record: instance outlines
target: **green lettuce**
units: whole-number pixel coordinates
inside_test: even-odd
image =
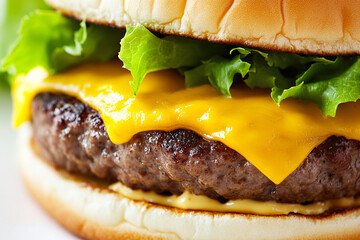
[[[339,104],[360,99],[360,60],[358,56],[327,58],[315,56],[304,56],[299,54],[257,50],[237,47],[229,48],[223,45],[178,37],[169,37],[159,38],[142,26],[129,27],[127,32],[121,43],[120,59],[124,62],[124,66],[131,71],[134,79],[131,85],[135,95],[138,90],[142,80],[148,72],[172,68],[178,69],[185,77],[185,87],[193,87],[205,84],[211,84],[219,93],[231,98],[231,87],[234,81],[242,81],[251,88],[271,88],[271,95],[275,102],[279,104],[284,100],[290,97],[314,102],[322,111],[325,116],[335,116],[337,108]]]
[[[0,67],[4,57],[5,57],[12,48],[16,41],[19,27],[23,16],[27,14],[36,9],[48,9],[49,7],[45,4],[43,0],[0,0],[0,55]],[[4,87],[8,88],[9,84],[7,80],[9,76],[7,72],[0,72],[0,88]]]
[[[283,100],[290,97],[311,101],[317,104],[325,116],[335,116],[337,108],[339,104],[353,101],[357,101],[360,97],[360,57],[338,57],[335,61],[331,62],[315,63],[300,77],[296,80],[295,86],[285,89],[274,87],[272,92],[272,96],[275,102],[279,103]]]
[[[196,66],[200,65],[202,61],[208,60],[215,55],[217,56],[226,55],[230,49],[228,46],[186,38],[171,36],[167,36],[163,38],[158,38],[143,26],[140,25],[136,26],[128,26],[125,37],[121,41],[121,50],[118,57],[123,61],[125,68],[131,71],[134,80],[131,83],[132,91],[135,96],[145,75],[151,72],[172,68],[173,69]]]
[[[49,7],[45,4],[43,0],[0,0],[0,34],[1,38],[0,43],[0,64],[1,61],[9,51],[11,47],[15,42],[17,38],[17,33],[23,16],[37,9],[49,9]]]
[[[88,26],[84,21],[79,23],[78,21],[64,17],[59,13],[53,11],[43,10],[38,10],[24,18],[20,32],[20,37],[16,45],[10,54],[5,59],[2,66],[3,71],[7,72],[11,80],[15,76],[21,74],[25,74],[35,67],[41,66],[48,70],[51,74],[59,72],[79,63],[87,61],[106,61],[115,57],[120,47],[119,43],[124,33],[120,30],[103,26],[93,25]]]
[[[210,60],[202,62],[201,65],[191,70],[185,72],[185,81],[186,87],[191,87],[203,84],[209,81],[212,86],[219,92],[227,97],[231,97],[230,88],[233,83],[234,76],[238,73],[243,77],[249,72],[250,64],[241,60],[240,55],[236,55],[233,59],[226,59],[222,57],[218,56],[212,57]]]

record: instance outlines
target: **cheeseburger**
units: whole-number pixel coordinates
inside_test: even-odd
[[[14,125],[20,129],[19,154],[22,175],[31,193],[53,217],[74,234],[87,239],[360,239],[360,101],[360,1],[262,0],[197,0],[192,1],[144,0],[46,0],[52,10],[37,10],[24,18],[18,42],[3,63],[2,69],[12,86],[14,105]]]

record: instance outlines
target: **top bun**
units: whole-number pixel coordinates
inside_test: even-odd
[[[90,22],[106,24],[121,27],[131,24],[141,24],[152,30],[163,33],[186,36],[213,41],[223,42],[272,50],[286,51],[309,54],[335,55],[340,54],[360,54],[360,1],[352,0],[324,0],[320,1],[308,0],[294,0],[290,1],[278,0],[184,0],[79,0],[46,0],[47,3],[65,14],[80,19],[86,19]]]

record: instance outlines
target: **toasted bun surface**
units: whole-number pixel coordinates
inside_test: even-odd
[[[43,207],[66,228],[79,236],[89,239],[354,239],[360,238],[360,210],[353,210],[331,215],[326,217],[293,215],[285,216],[262,216],[228,213],[211,213],[203,211],[187,211],[164,207],[143,202],[129,200],[105,188],[96,187],[79,179],[59,171],[47,164],[35,153],[31,139],[30,124],[21,127],[19,140],[20,146],[20,165],[23,177],[30,191]]]
[[[187,36],[202,39],[243,45],[273,50],[289,51],[302,53],[323,54],[360,54],[360,1],[348,0],[325,0],[321,1],[305,0],[288,1],[278,0],[180,0],[176,1],[166,0],[71,0],[46,0],[47,3],[67,15],[92,22],[106,24],[121,27],[131,24],[142,24],[152,30],[164,33]]]

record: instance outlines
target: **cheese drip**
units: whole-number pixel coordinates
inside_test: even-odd
[[[14,84],[13,92],[14,102],[14,125],[18,126],[22,123],[31,119],[30,104],[35,95],[41,92],[62,92],[76,97],[100,112],[110,138],[115,144],[121,144],[127,142],[138,132],[153,130],[161,130],[168,131],[180,128],[191,129],[207,139],[220,141],[236,151],[242,155],[273,182],[278,184],[297,168],[314,147],[318,145],[331,135],[345,136],[346,138],[360,140],[360,102],[340,105],[336,118],[324,118],[320,110],[312,103],[304,102],[291,99],[285,100],[280,107],[275,104],[267,90],[253,90],[241,87],[232,89],[232,98],[227,98],[219,94],[209,84],[185,90],[183,77],[175,71],[164,71],[148,74],[144,80],[136,97],[132,96],[129,82],[133,79],[127,70],[122,68],[119,62],[84,64],[61,74],[50,76],[43,68],[39,67],[34,69],[26,75],[18,76]]]
[[[186,191],[180,195],[163,196],[150,191],[151,192],[145,192],[141,190],[132,190],[119,182],[114,184],[110,185],[110,189],[129,199],[149,202],[166,206],[189,210],[199,210],[225,212],[233,212],[257,214],[264,215],[285,215],[291,213],[296,213],[306,215],[317,215],[322,214],[331,209],[338,208],[348,208],[360,206],[360,198],[343,198],[312,203],[307,205],[286,203],[278,203],[274,201],[266,201],[264,202],[246,199],[232,200],[225,203],[221,203],[215,200],[204,196],[192,194]]]

